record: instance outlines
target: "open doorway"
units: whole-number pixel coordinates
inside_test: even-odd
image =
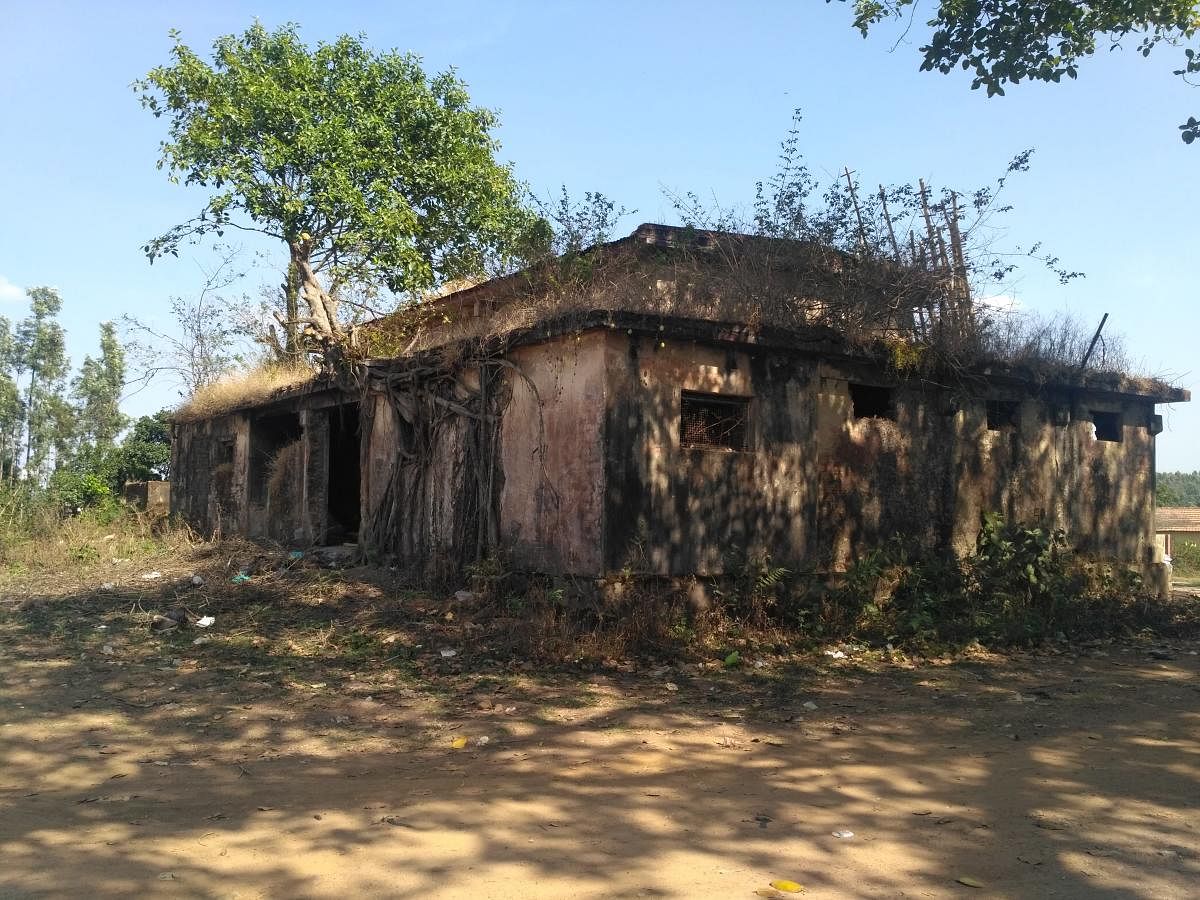
[[[359,404],[351,403],[331,408],[329,412],[329,459],[327,501],[328,524],[324,541],[328,545],[357,542],[360,523],[361,510],[360,489],[360,449],[361,445]]]

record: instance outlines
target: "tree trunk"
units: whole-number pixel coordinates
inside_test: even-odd
[[[323,344],[336,342],[344,336],[337,319],[337,303],[323,288],[309,261],[309,248],[302,242],[289,243],[291,264],[295,269],[298,283],[309,310],[309,315],[306,322],[314,337]]]
[[[30,463],[33,440],[34,413],[33,400],[37,375],[37,367],[32,367],[30,371],[30,381],[27,394],[26,409],[26,433],[25,462],[24,469],[27,478]]]
[[[286,357],[291,360],[296,359],[300,352],[299,331],[299,296],[301,288],[297,265],[293,262],[289,262],[286,281],[284,286],[286,307],[285,337],[284,348]]]

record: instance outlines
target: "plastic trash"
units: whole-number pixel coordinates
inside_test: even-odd
[[[193,586],[200,586],[204,584],[204,580],[201,576],[197,575],[192,575],[190,581]]]
[[[302,559],[304,555],[303,551],[297,550],[292,550],[289,554],[289,558],[293,560],[298,560]]]
[[[141,580],[154,580],[162,577],[162,573],[158,571],[152,571],[145,573],[140,576]]]
[[[106,592],[110,592],[115,590],[115,584],[112,582],[104,582],[101,586],[101,590]]]
[[[102,648],[103,655],[113,655],[115,651],[113,645],[109,644],[105,644]]]
[[[467,747],[469,741],[467,737],[463,736],[455,737],[451,742],[451,747],[454,749],[463,749]]]
[[[248,582],[251,580],[249,575],[246,572],[242,571],[231,578],[231,583],[240,584]]]
[[[441,657],[445,659],[449,659],[454,657],[458,655],[458,651],[454,649],[441,649],[440,652]]]
[[[193,645],[201,645],[209,643],[213,639],[209,636],[200,636],[193,640]]]
[[[834,659],[843,659],[847,658],[847,654],[839,649],[837,650],[828,650],[824,651],[824,655],[828,656]]]
[[[810,700],[803,703],[803,708],[810,711],[814,711],[818,709],[818,707],[816,703]]]
[[[841,839],[850,839],[854,837],[854,832],[847,830],[839,830],[832,832],[832,836]]]
[[[780,879],[769,883],[772,888],[787,893],[798,893],[803,891],[803,886],[796,882],[784,879]]]
[[[207,628],[211,626],[215,623],[215,617],[206,615],[202,617],[195,622],[195,625],[200,628]]]

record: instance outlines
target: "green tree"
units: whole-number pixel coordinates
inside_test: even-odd
[[[1059,82],[1063,76],[1077,78],[1079,62],[1103,46],[1114,49],[1130,38],[1137,41],[1137,51],[1147,57],[1159,43],[1178,45],[1194,40],[1200,32],[1200,0],[1091,0],[1085,3],[1062,0],[940,0],[927,26],[933,31],[920,51],[923,55],[921,70],[947,73],[958,67],[973,72],[972,88],[984,87],[989,95],[1004,95],[1004,86],[1026,80]],[[916,15],[917,0],[852,0],[855,25],[865,37],[871,28],[885,19],[902,19]],[[1200,74],[1200,55],[1194,47],[1185,47],[1181,67],[1174,73],[1186,79]],[[1183,140],[1190,144],[1200,136],[1200,122],[1191,116],[1180,128]]]
[[[17,383],[17,360],[16,344],[11,321],[0,315],[0,482],[14,479],[19,463],[19,448],[24,422],[24,406]]]
[[[1157,502],[1159,506],[1170,507],[1177,507],[1200,506],[1200,472],[1162,472],[1157,474]]]
[[[169,410],[162,410],[152,416],[143,416],[138,418],[114,455],[114,481],[117,488],[126,481],[161,480],[169,477],[172,437]]]
[[[113,322],[100,323],[100,354],[98,358],[86,356],[72,384],[72,395],[76,402],[79,426],[77,436],[81,449],[86,448],[96,451],[106,451],[114,446],[116,437],[126,425],[127,417],[121,413],[119,406],[126,373],[125,352],[117,337]]]
[[[156,68],[134,85],[147,109],[170,122],[159,163],[172,180],[214,191],[197,217],[152,240],[144,247],[150,259],[177,253],[180,243],[232,227],[263,234],[287,246],[286,312],[279,315],[289,350],[320,350],[347,337],[338,313],[345,286],[374,281],[397,293],[416,293],[443,281],[478,273],[495,249],[519,238],[536,219],[519,202],[520,191],[509,168],[496,162],[495,113],[471,104],[465,85],[451,71],[427,78],[416,55],[368,50],[362,37],[344,36],[310,50],[290,23],[270,33],[257,22],[242,35],[226,35],[215,41],[211,63],[196,55],[174,31],[173,64]]]
[[[25,426],[24,469],[28,477],[40,479],[52,454],[68,446],[73,422],[69,406],[65,400],[66,378],[69,368],[65,347],[65,334],[57,319],[63,302],[55,288],[38,287],[27,290],[31,306],[30,315],[18,324],[14,338],[15,373],[18,380],[24,375],[28,378],[24,391]]]

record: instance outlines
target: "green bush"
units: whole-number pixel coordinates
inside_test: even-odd
[[[985,515],[973,554],[964,558],[945,552],[928,550],[898,537],[861,558],[845,573],[839,585],[820,600],[819,608],[805,610],[803,599],[792,616],[816,637],[851,637],[922,644],[979,642],[998,645],[1034,643],[1063,635],[1096,635],[1136,625],[1140,611],[1141,578],[1137,573],[1111,562],[1094,560],[1071,551],[1063,532],[1008,521],[998,514]]]
[[[1178,540],[1174,542],[1172,557],[1172,563],[1175,574],[1190,576],[1200,574],[1200,543],[1192,541]]]

